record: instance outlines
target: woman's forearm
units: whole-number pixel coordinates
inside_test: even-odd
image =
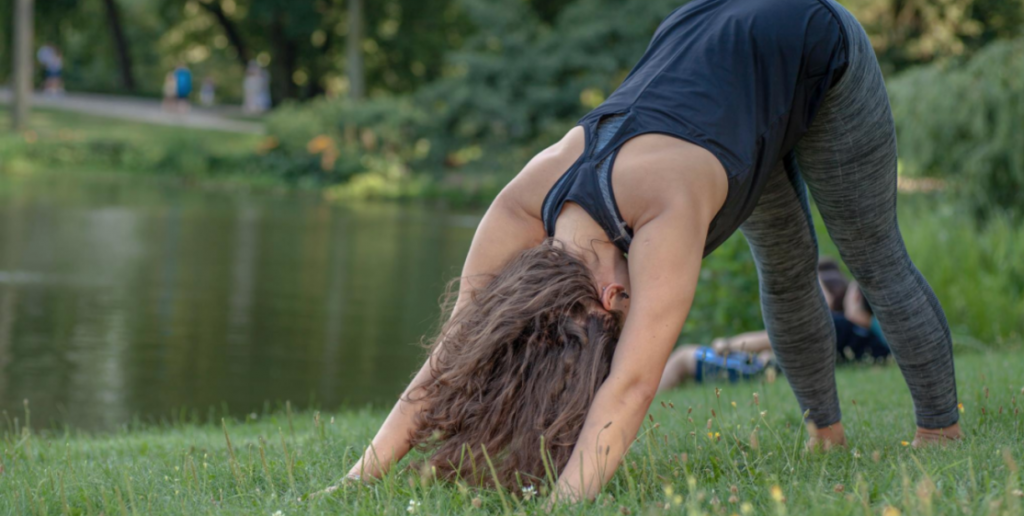
[[[629,447],[635,439],[656,390],[656,386],[623,388],[606,382],[598,391],[571,457],[559,477],[556,496],[563,501],[575,501],[593,498],[616,471]]]
[[[683,196],[683,201],[636,228],[629,258],[629,273],[632,287],[630,311],[617,343],[608,377],[597,391],[571,456],[559,477],[556,497],[561,500],[580,500],[594,497],[615,472],[636,435],[657,391],[659,376],[651,371],[663,371],[690,309],[698,280],[707,225],[694,224],[694,220],[711,219],[713,214],[694,213],[698,204]]]
[[[428,359],[421,368],[393,408],[361,458],[348,472],[347,477],[365,479],[381,477],[410,450],[410,438],[415,428],[416,417],[423,408],[423,403],[417,401],[417,391],[430,380],[430,359]]]

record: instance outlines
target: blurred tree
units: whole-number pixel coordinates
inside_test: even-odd
[[[441,75],[444,55],[461,44],[463,35],[472,29],[454,0],[391,0],[370,2],[351,0],[320,0],[309,2],[292,2],[288,0],[160,0],[163,19],[183,35],[174,38],[167,50],[172,53],[185,53],[193,45],[221,40],[232,49],[232,58],[244,67],[248,60],[254,58],[269,66],[273,81],[272,90],[275,102],[287,99],[306,99],[321,94],[341,95],[360,90],[370,95],[408,92]],[[351,68],[362,72],[349,77],[350,62],[355,62]],[[354,7],[359,7],[357,19],[350,18]],[[351,34],[353,27],[362,28],[361,34]]]
[[[199,4],[211,14],[212,14],[223,30],[226,38],[234,48],[239,62],[243,68],[247,66],[250,58],[249,48],[243,39],[235,23],[229,17],[226,13],[220,2],[212,1],[204,1]]]
[[[528,0],[528,4],[536,13],[539,19],[548,24],[552,24],[555,20],[560,12],[575,0]]]
[[[471,35],[462,49],[450,54],[445,76],[423,91],[427,103],[444,105],[442,117],[447,125],[445,133],[472,140],[492,138],[530,140],[554,125],[561,127],[567,119],[578,117],[604,100],[618,85],[645,49],[654,30],[664,17],[679,5],[679,0],[577,0],[567,3],[558,11],[550,25],[541,20],[542,12],[526,2],[496,2],[485,0],[463,0],[461,4],[476,27],[487,28]],[[626,16],[610,16],[609,13],[630,13]]]
[[[346,70],[349,86],[349,96],[354,100],[362,100],[365,94],[365,72],[363,62],[363,4],[363,0],[348,0],[348,32],[346,40]]]
[[[889,72],[901,70],[912,65],[930,62],[936,59],[970,54],[994,39],[1012,37],[1019,34],[1024,20],[1024,0],[841,0],[856,15],[870,36],[884,71]]]
[[[472,106],[485,108],[480,114],[493,112],[496,104],[486,101],[484,92],[498,93],[500,99],[547,103],[558,109],[507,116],[524,120],[494,120],[497,130],[518,131],[524,122],[531,127],[548,119],[568,116],[569,107],[589,104],[604,96],[647,43],[654,24],[684,0],[371,0],[48,0],[38,2],[36,27],[39,41],[53,41],[65,51],[68,85],[73,89],[124,91],[132,87],[144,94],[159,94],[163,74],[178,60],[186,62],[201,76],[210,75],[218,82],[218,99],[238,98],[245,64],[255,58],[272,69],[274,100],[305,99],[324,93],[330,96],[347,95],[363,83],[366,97],[411,93],[442,78],[453,95],[439,99],[468,113]],[[840,0],[860,19],[871,37],[886,73],[956,55],[969,55],[989,42],[1018,34],[1024,21],[1024,0]],[[9,34],[11,0],[0,0],[0,30]],[[8,56],[9,38],[0,38],[0,53]],[[361,6],[361,22],[350,17],[355,5]],[[351,34],[353,26],[364,28],[361,34]],[[10,65],[0,62],[0,77]],[[349,78],[348,70],[364,71]],[[468,125],[492,124],[475,120]]]
[[[109,27],[113,41],[121,74],[121,84],[125,91],[134,92],[136,88],[132,67],[132,58],[129,48],[129,44],[122,25],[120,10],[115,0],[103,0],[107,17]]]

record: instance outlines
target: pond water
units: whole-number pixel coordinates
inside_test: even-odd
[[[385,205],[331,206],[312,196],[205,192],[153,182],[118,179],[77,180],[36,178],[0,184],[0,409],[24,421],[23,399],[29,400],[33,427],[63,424],[94,430],[110,430],[133,420],[156,421],[194,414],[205,420],[212,411],[243,415],[289,400],[297,407],[317,406],[326,409],[393,402],[423,358],[420,337],[438,325],[438,301],[446,282],[459,271],[479,216],[433,207]]]

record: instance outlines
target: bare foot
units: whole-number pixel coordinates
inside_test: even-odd
[[[841,422],[836,423],[827,427],[818,428],[814,424],[809,422],[807,425],[808,432],[810,436],[806,444],[807,451],[828,451],[835,447],[845,447],[846,443],[845,432]]]
[[[960,428],[959,424],[955,423],[954,425],[940,429],[927,429],[918,427],[912,445],[915,448],[919,448],[937,445],[944,445],[957,442],[963,439],[964,435]]]

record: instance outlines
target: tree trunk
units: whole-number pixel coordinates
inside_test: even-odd
[[[249,50],[232,20],[228,17],[221,7],[220,2],[200,3],[198,4],[208,10],[217,20],[229,41],[236,50],[236,56],[244,70],[247,66],[250,58]]]
[[[134,92],[136,87],[132,69],[132,61],[128,44],[124,31],[118,7],[115,0],[103,0],[106,8],[108,22],[112,35],[119,65],[121,73],[122,85],[124,89],[130,92]]]
[[[16,131],[21,131],[28,127],[32,95],[33,65],[32,58],[34,45],[33,40],[33,0],[15,0],[13,25],[14,31],[12,44],[13,56],[12,82],[13,96],[13,103],[11,116],[12,128]]]
[[[350,97],[354,100],[362,100],[365,95],[365,73],[362,52],[363,28],[363,0],[348,0],[348,12],[347,57],[346,69],[348,78]]]
[[[293,82],[293,76],[296,69],[296,45],[287,35],[283,22],[278,17],[271,26],[272,60],[270,65],[272,86],[271,91],[274,105],[278,104],[281,100],[295,98],[297,92]]]

